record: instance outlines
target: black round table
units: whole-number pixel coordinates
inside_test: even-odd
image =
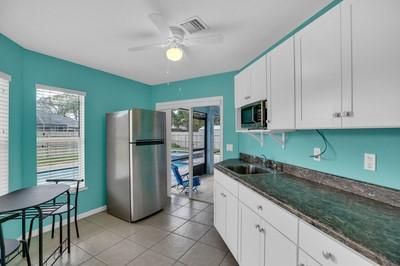
[[[4,195],[0,197],[0,214],[9,213],[22,212],[22,237],[25,241],[26,236],[25,223],[25,212],[30,209],[34,209],[39,221],[39,261],[39,265],[43,265],[43,219],[44,217],[42,208],[45,208],[43,205],[54,200],[58,197],[64,194],[67,194],[67,206],[70,207],[70,199],[69,186],[65,184],[52,184],[50,185],[41,185],[17,190]],[[68,210],[67,215],[67,241],[68,253],[70,253],[70,213]],[[53,210],[47,208],[46,208],[49,213]]]

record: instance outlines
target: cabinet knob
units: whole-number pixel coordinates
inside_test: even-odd
[[[246,96],[245,99],[247,100],[251,98],[251,96]]]
[[[346,111],[342,112],[341,116],[344,117],[352,117],[353,116],[353,112],[351,111]]]
[[[307,265],[303,263],[299,263],[299,265],[297,266],[307,266]]]
[[[260,226],[259,231],[260,233],[264,233],[265,232],[264,228],[261,228]]]
[[[261,211],[263,210],[263,207],[261,205],[257,205],[257,209]]]
[[[227,196],[223,193],[221,193],[219,194],[223,197],[225,197]]]
[[[335,112],[334,114],[333,112],[333,117],[336,118],[340,118],[342,114],[339,112]]]
[[[330,252],[326,251],[323,251],[322,254],[325,259],[330,260],[334,262],[336,261],[336,259],[334,255]]]
[[[256,224],[255,227],[255,228],[259,230],[260,226],[261,225]]]

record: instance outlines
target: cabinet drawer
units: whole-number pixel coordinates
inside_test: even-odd
[[[298,261],[298,266],[322,266],[321,264],[316,261],[306,253],[303,250],[299,249]]]
[[[349,265],[356,266],[364,266],[377,265],[363,257],[343,244],[334,239],[310,225],[300,220],[299,225],[299,247],[305,251],[318,261],[325,266],[345,266]]]
[[[216,169],[214,169],[214,180],[224,187],[227,191],[231,193],[233,196],[238,197],[238,182]]]
[[[239,185],[239,200],[245,204],[251,209],[259,215],[292,241],[297,244],[297,236],[298,218],[269,200],[263,197],[257,193],[246,187],[240,184]]]

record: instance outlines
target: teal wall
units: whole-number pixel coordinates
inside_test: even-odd
[[[152,87],[152,95],[153,105],[160,102],[184,100],[196,98],[223,96],[223,136],[224,148],[228,143],[234,145],[234,152],[228,152],[224,149],[224,159],[238,157],[238,141],[237,134],[235,134],[234,111],[234,75],[238,72],[229,72],[220,74],[203,77],[157,85]]]
[[[152,105],[150,86],[76,64],[23,49],[4,36],[0,34],[0,70],[12,76],[12,81],[10,85],[10,143],[9,147],[10,155],[10,191],[22,187],[36,185],[36,104],[35,83],[77,90],[86,91],[85,112],[85,173],[87,190],[82,191],[80,195],[79,212],[85,212],[106,204],[106,190],[105,113],[135,107],[151,109]],[[5,232],[14,236],[19,234],[10,224]]]

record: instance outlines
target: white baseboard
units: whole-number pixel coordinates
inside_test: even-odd
[[[107,210],[107,206],[105,205],[94,209],[80,214],[79,213],[77,218],[78,220],[83,219],[87,217],[104,211]],[[43,227],[43,233],[50,231],[51,231],[52,224],[50,224]],[[36,229],[32,231],[32,237],[34,237],[38,235],[38,229]],[[73,223],[74,221],[73,217],[73,213],[72,211],[71,216],[70,223]],[[59,228],[59,224],[57,221],[55,224],[55,228]],[[63,219],[63,224],[66,224],[67,222],[67,218]],[[28,234],[27,232],[27,236],[28,238]],[[21,238],[22,237],[18,238],[21,239]]]

